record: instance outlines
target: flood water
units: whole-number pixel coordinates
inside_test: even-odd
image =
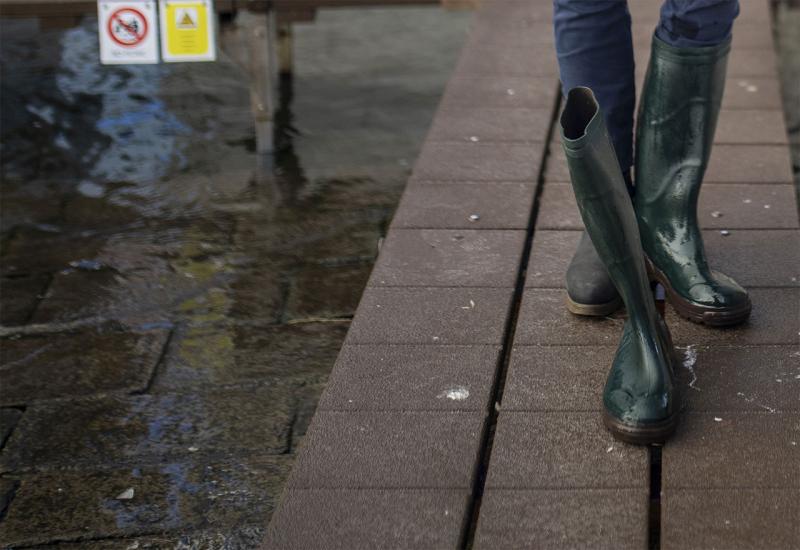
[[[32,19],[2,19],[2,74],[2,235],[0,417],[4,449],[0,456],[0,541],[27,545],[89,538],[102,548],[252,548],[261,536],[348,327],[386,229],[466,34],[470,14],[423,7],[320,10],[313,21],[294,25],[294,77],[280,80],[274,159],[257,155],[247,75],[224,51],[219,62],[142,66],[101,66],[98,62],[96,18],[88,17],[66,29],[45,29]]]

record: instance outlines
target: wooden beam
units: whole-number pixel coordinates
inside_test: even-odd
[[[258,12],[273,9],[279,12],[284,11],[296,13],[307,13],[322,8],[416,5],[426,5],[444,3],[454,0],[217,0],[215,4],[217,12],[228,13],[241,9]],[[15,17],[74,17],[96,12],[96,2],[84,0],[0,0],[0,16]]]

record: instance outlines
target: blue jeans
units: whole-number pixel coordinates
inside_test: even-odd
[[[553,0],[555,41],[563,93],[576,86],[587,86],[592,89],[604,113],[606,125],[613,140],[622,172],[629,171],[633,161],[633,119],[635,104],[634,63],[630,16],[626,0]],[[656,36],[668,44],[677,47],[702,47],[719,45],[729,37],[734,20],[739,12],[738,0],[665,0],[661,9],[659,23],[655,31]]]

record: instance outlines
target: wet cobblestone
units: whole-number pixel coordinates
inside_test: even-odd
[[[95,18],[89,17],[67,29],[44,28],[31,19],[0,21],[3,72],[2,93],[2,197],[0,214],[0,546],[76,549],[250,549],[260,542],[348,328],[374,260],[464,36],[468,15],[418,8],[401,10],[321,11],[313,25],[297,26],[295,80],[282,82],[277,154],[271,163],[256,157],[247,81],[229,56],[214,64],[102,67],[97,62]]]
[[[141,332],[128,331],[124,332],[93,329],[86,331],[24,337],[5,340],[0,351],[0,360],[3,366],[0,376],[0,384],[3,388],[0,405],[7,406],[22,406],[49,399],[84,396],[93,394],[142,392],[147,389],[168,337],[168,330],[156,330]]]
[[[265,457],[221,463],[165,462],[159,465],[92,471],[63,471],[27,476],[19,480],[13,505],[0,527],[0,538],[7,544],[23,546],[43,543],[54,540],[78,540],[86,538],[105,538],[153,534],[161,532],[212,529],[233,532],[243,526],[260,524],[275,505],[276,496],[288,473],[290,457]],[[161,544],[160,540],[151,540],[151,544]]]

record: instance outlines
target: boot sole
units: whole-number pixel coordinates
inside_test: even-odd
[[[662,444],[668,440],[670,436],[674,433],[678,423],[678,414],[676,413],[664,420],[653,424],[632,425],[623,423],[604,410],[602,416],[603,424],[615,438],[624,442],[636,445],[645,445]]]
[[[605,317],[615,312],[621,308],[623,304],[621,296],[609,302],[600,304],[584,304],[573,301],[567,294],[566,301],[566,306],[569,312],[579,316]]]
[[[748,319],[753,305],[749,302],[742,307],[735,309],[727,309],[711,308],[693,303],[682,296],[673,289],[667,277],[645,256],[645,260],[648,274],[651,281],[656,281],[664,287],[667,300],[681,317],[696,323],[716,327],[729,326],[739,324]]]

